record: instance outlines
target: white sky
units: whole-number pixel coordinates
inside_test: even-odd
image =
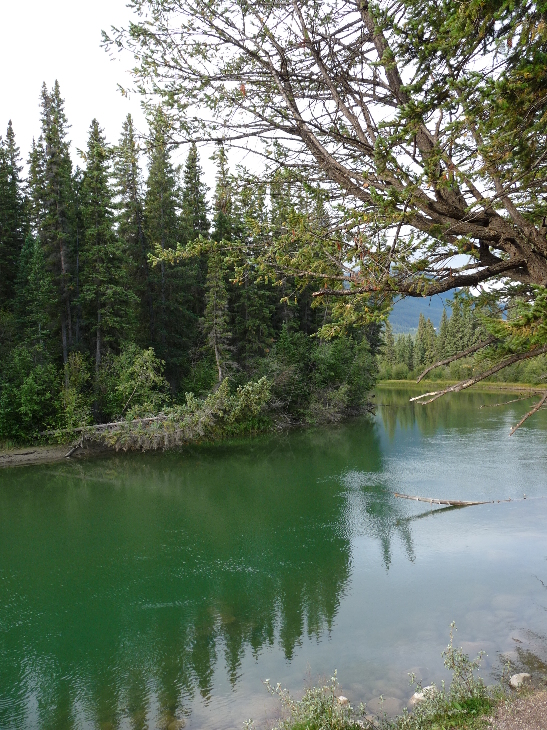
[[[38,137],[40,132],[39,96],[43,80],[50,90],[57,78],[59,82],[70,129],[71,151],[74,162],[78,162],[77,149],[85,149],[91,120],[96,116],[110,144],[118,141],[123,121],[129,112],[133,115],[138,129],[144,132],[146,127],[137,94],[125,99],[116,86],[131,87],[131,78],[128,72],[133,62],[131,55],[115,53],[111,58],[101,46],[101,30],[109,31],[111,26],[126,26],[131,14],[123,0],[6,0],[2,5],[2,23],[0,28],[0,134],[4,136],[9,118],[13,123],[17,143],[26,162],[33,137]],[[202,151],[201,158],[209,179],[215,172],[207,159],[207,153]],[[184,160],[186,150],[173,158],[176,163]],[[212,186],[214,178],[206,181]]]

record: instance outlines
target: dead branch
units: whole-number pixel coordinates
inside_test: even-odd
[[[110,428],[122,426],[126,426],[135,424],[166,420],[168,416],[162,415],[154,417],[150,417],[106,423],[67,429],[60,429],[47,431],[38,433],[42,436],[58,435],[64,433],[98,432]]]
[[[406,495],[398,493],[394,493],[395,497],[434,504],[454,506],[460,507],[493,503],[493,500],[483,501],[472,501],[450,500],[444,500],[415,496]],[[513,501],[511,500],[502,500],[505,501]]]
[[[486,407],[496,407],[506,405],[512,403],[517,402],[531,398],[534,394],[534,393],[529,394],[529,395],[503,402],[492,404],[484,404],[479,407],[479,409],[482,409]]]
[[[496,338],[492,336],[485,340],[476,344],[457,354],[428,366],[419,376],[416,382],[418,383],[432,370],[438,367],[446,365],[463,358],[495,342]]]
[[[511,431],[509,435],[512,436],[523,424],[526,420],[540,409],[547,400],[547,390],[540,400],[521,420]]]
[[[416,401],[428,396],[433,396],[428,400],[423,402],[422,405],[426,405],[448,393],[460,391],[466,389],[514,363],[541,355],[547,353],[547,345],[525,353],[516,354],[509,357],[487,370],[471,378],[459,382],[440,391],[423,394],[409,400]]]

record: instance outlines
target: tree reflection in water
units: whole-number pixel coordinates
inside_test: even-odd
[[[246,652],[258,657],[265,649],[278,647],[289,661],[306,635],[318,639],[331,630],[341,600],[350,581],[351,537],[361,531],[380,541],[386,569],[391,563],[392,540],[397,536],[413,561],[410,524],[380,475],[382,465],[377,433],[370,419],[344,426],[237,444],[198,448],[179,454],[124,455],[83,462],[6,471],[0,496],[1,649],[0,683],[9,700],[0,706],[1,727],[67,728],[79,725],[118,727],[124,720],[137,730],[153,723],[166,726],[187,715],[197,692],[207,704],[215,693],[215,671],[222,658],[232,687],[237,685]]]

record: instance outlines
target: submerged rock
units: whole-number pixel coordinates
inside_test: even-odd
[[[379,697],[373,699],[366,703],[366,708],[377,716],[382,716],[385,714],[389,716],[396,716],[402,709],[402,703],[398,698],[392,697]]]
[[[409,702],[410,705],[413,706],[418,703],[425,700],[428,695],[436,694],[437,690],[436,685],[425,686],[420,692],[415,692],[410,699]]]
[[[528,673],[519,673],[512,675],[509,681],[510,686],[515,689],[519,689],[527,682],[531,679],[531,675]]]

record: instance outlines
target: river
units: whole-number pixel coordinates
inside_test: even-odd
[[[337,670],[341,692],[356,704],[366,700],[374,710],[383,694],[387,711],[401,710],[412,693],[407,674],[414,671],[426,684],[445,678],[440,651],[447,645],[450,621],[457,623],[456,642],[472,653],[485,649],[485,677],[493,677],[502,651],[511,655],[547,632],[547,411],[537,413],[511,438],[508,431],[535,401],[522,401],[502,407],[479,407],[518,397],[507,393],[466,392],[423,406],[409,403],[410,390],[379,386],[377,416],[360,418],[337,426],[186,449],[175,453],[122,454],[56,464],[11,468],[0,471],[0,729],[7,730],[149,728],[227,730],[252,717],[260,724],[277,710],[262,681],[278,682],[298,692]],[[393,497],[394,491],[439,498],[512,501],[448,510]]]

